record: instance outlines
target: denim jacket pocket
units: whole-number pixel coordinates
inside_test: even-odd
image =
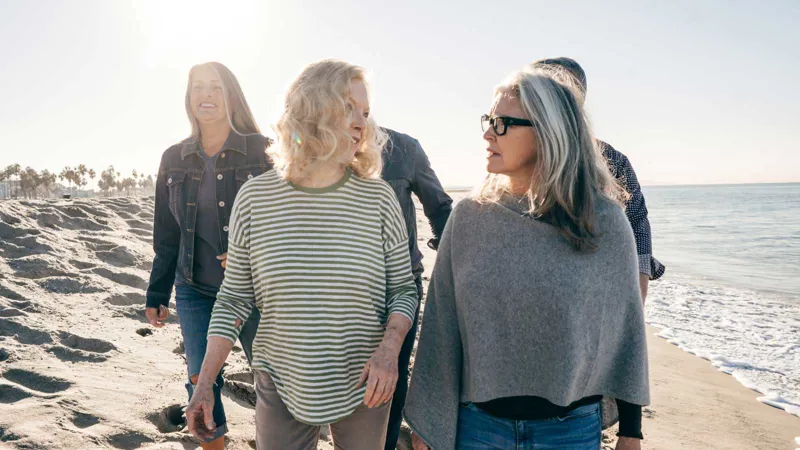
[[[182,224],[182,214],[183,210],[180,206],[182,201],[183,192],[182,191],[186,175],[186,172],[182,171],[169,171],[167,178],[167,184],[169,195],[169,204],[170,210],[178,223]]]
[[[243,184],[249,180],[260,175],[266,171],[266,168],[260,167],[252,167],[248,168],[236,169],[235,176],[237,184],[237,190],[242,187]]]

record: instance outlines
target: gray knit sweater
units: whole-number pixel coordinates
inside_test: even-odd
[[[459,403],[480,402],[511,396],[540,396],[562,407],[587,396],[602,395],[641,405],[650,404],[645,326],[638,284],[638,267],[636,249],[631,228],[621,207],[600,198],[596,209],[600,249],[593,253],[577,253],[552,225],[521,215],[513,203],[481,204],[466,198],[455,207],[443,234],[425,308],[421,335],[404,416],[412,428],[435,450],[455,449]]]

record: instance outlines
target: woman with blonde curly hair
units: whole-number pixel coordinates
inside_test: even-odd
[[[212,315],[206,357],[187,414],[190,430],[201,438],[214,432],[212,385],[253,306],[262,313],[253,348],[253,363],[257,396],[256,415],[256,442],[259,449],[316,449],[320,425],[330,425],[337,450],[375,449],[383,447],[391,401],[398,377],[398,355],[417,308],[417,295],[410,265],[407,234],[398,202],[390,186],[378,178],[385,135],[369,116],[369,97],[363,69],[341,61],[327,60],[308,65],[287,91],[285,109],[276,127],[280,145],[271,151],[276,168],[244,184],[233,207],[226,274]]]

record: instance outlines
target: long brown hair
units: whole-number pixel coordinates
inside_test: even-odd
[[[226,66],[218,62],[208,62],[193,66],[190,71],[185,98],[185,108],[192,128],[191,139],[199,141],[200,137],[200,127],[191,106],[190,99],[192,76],[195,71],[202,67],[210,67],[218,76],[223,88],[223,98],[225,102],[227,118],[232,130],[238,134],[245,136],[256,134],[260,134],[260,130],[256,123],[237,78]]]

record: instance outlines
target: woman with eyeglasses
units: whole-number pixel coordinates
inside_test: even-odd
[[[538,68],[514,73],[496,89],[491,112],[481,118],[487,143],[489,176],[475,195],[458,203],[445,227],[430,285],[405,415],[414,433],[414,450],[518,448],[596,450],[601,446],[600,400],[604,396],[616,399],[620,409],[620,435],[617,450],[640,449],[641,406],[649,403],[648,368],[643,310],[638,289],[637,255],[632,232],[618,199],[624,195],[611,176],[597,148],[581,106],[573,94],[570,78],[550,69]]]

